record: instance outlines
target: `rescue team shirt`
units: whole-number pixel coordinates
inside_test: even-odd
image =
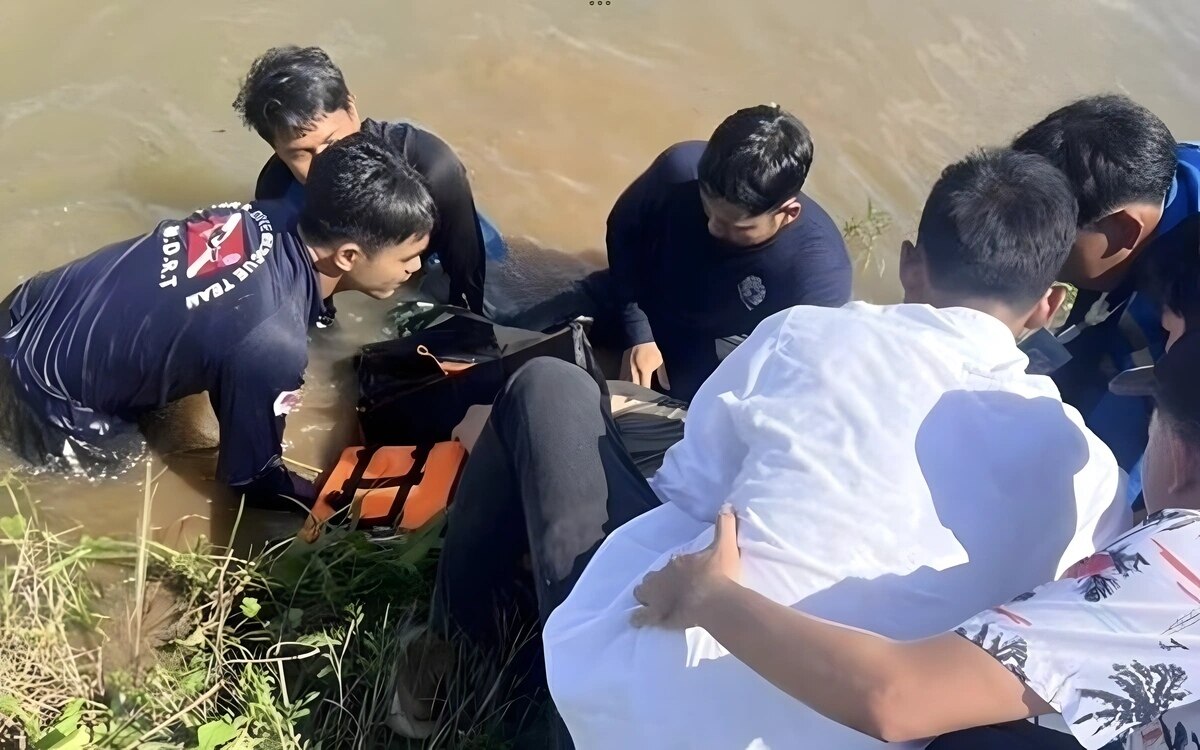
[[[307,330],[321,311],[319,286],[309,255],[297,233],[295,209],[282,202],[220,204],[181,220],[162,221],[150,234],[111,245],[23,284],[10,306],[14,324],[4,341],[5,352],[28,399],[47,420],[85,441],[102,437],[114,419],[133,422],[139,415],[187,395],[208,391],[220,423],[221,442],[217,476],[228,484],[291,495],[311,495],[311,486],[280,467],[284,417],[296,404],[307,360]]]
[[[972,618],[955,632],[983,648],[1063,716],[1077,740],[1088,750],[1111,747],[1133,750],[1195,750],[1200,744],[1200,630],[1200,511],[1168,510],[1153,515],[1104,550],[1073,566],[1058,580]]]
[[[617,305],[623,318],[625,347],[654,340],[663,354],[672,397],[689,401],[730,349],[728,339],[747,336],[767,317],[795,305],[839,307],[851,299],[852,266],[842,237],[829,215],[807,195],[800,194],[801,215],[768,242],[754,248],[735,247],[713,237],[708,231],[698,183],[698,164],[706,143],[692,140],[668,148],[618,199],[608,219],[607,247]]]
[[[466,307],[476,313],[482,313],[485,275],[485,246],[466,169],[450,146],[433,134],[409,124],[380,122],[367,119],[362,121],[360,130],[383,140],[417,172],[422,175],[436,207],[437,219],[426,254],[438,256],[450,282],[450,303]],[[286,199],[298,206],[303,202],[303,186],[298,183],[286,165],[275,155],[264,166],[258,178],[255,195],[258,200]]]

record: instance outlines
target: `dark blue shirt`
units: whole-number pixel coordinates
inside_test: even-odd
[[[853,269],[842,237],[829,215],[807,195],[800,194],[801,214],[766,243],[750,248],[733,246],[711,236],[700,195],[697,168],[706,143],[697,141],[676,144],[664,152],[619,198],[608,219],[607,246],[617,304],[622,308],[626,347],[654,340],[662,351],[672,397],[689,400],[739,338],[749,335],[762,320],[777,312],[796,305],[841,306],[850,300]]]
[[[88,256],[27,281],[11,302],[12,328],[3,339],[3,351],[26,398],[47,421],[86,442],[103,436],[116,420],[128,422],[184,396],[208,391],[220,423],[221,441],[218,474],[225,483],[251,491],[311,498],[312,486],[281,468],[281,444],[285,415],[295,404],[307,361],[307,331],[321,310],[318,281],[307,250],[297,234],[295,211],[285,203],[223,204],[181,220],[164,221],[147,235],[108,246]]]
[[[479,313],[483,310],[486,245],[466,169],[450,146],[433,134],[409,124],[381,122],[368,119],[362,121],[361,130],[381,140],[423,177],[436,208],[436,221],[425,255],[438,257],[450,282],[449,302]],[[264,166],[258,178],[255,195],[258,200],[287,200],[298,206],[303,202],[304,191],[285,164],[275,155]]]
[[[1108,293],[1081,291],[1066,326],[1083,325],[1082,332],[1066,346],[1072,359],[1052,375],[1065,401],[1080,410],[1089,428],[1110,446],[1122,468],[1131,472],[1131,491],[1135,496],[1140,490],[1139,464],[1146,446],[1152,405],[1151,400],[1112,395],[1107,384],[1115,374],[1132,367],[1152,364],[1164,353],[1167,336],[1161,325],[1161,305],[1143,290],[1147,270],[1157,257],[1182,251],[1196,252],[1200,239],[1200,146],[1179,144],[1177,173],[1164,202],[1163,214],[1153,236],[1138,257],[1126,280],[1116,289]],[[1090,311],[1092,320],[1098,320],[1103,309],[1112,312],[1099,323],[1088,325],[1086,321]]]

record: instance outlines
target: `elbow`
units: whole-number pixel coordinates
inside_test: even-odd
[[[904,678],[882,680],[867,691],[863,701],[860,720],[852,728],[876,739],[888,743],[913,741],[929,738],[932,733],[923,718],[922,702],[911,700],[911,691],[906,687]]]

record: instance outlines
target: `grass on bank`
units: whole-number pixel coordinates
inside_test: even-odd
[[[0,748],[184,748],[242,750],[249,748],[503,748],[495,736],[508,691],[493,666],[456,648],[445,659],[447,710],[429,741],[407,743],[386,728],[398,666],[408,656],[410,643],[423,634],[440,529],[430,528],[398,540],[378,543],[357,532],[333,529],[312,545],[286,541],[244,558],[206,541],[180,552],[150,540],[147,526],[152,484],[148,469],[140,538],[130,541],[52,532],[40,521],[24,486],[10,475],[0,485]]]
[[[879,240],[883,238],[893,224],[892,215],[877,206],[868,198],[865,214],[852,216],[843,222],[842,233],[857,269],[861,275],[873,268],[881,278],[886,270],[886,253],[878,248]]]

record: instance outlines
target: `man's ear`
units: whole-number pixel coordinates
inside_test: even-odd
[[[356,243],[350,242],[342,242],[335,250],[331,257],[337,268],[343,273],[351,271],[355,265],[362,262],[366,257],[364,252],[360,246]]]
[[[1038,301],[1027,318],[1024,325],[1026,329],[1035,331],[1049,326],[1064,303],[1067,296],[1067,290],[1063,285],[1055,284],[1049,288],[1046,292]]]
[[[802,205],[798,199],[794,198],[782,205],[779,210],[784,216],[783,225],[786,225],[798,219],[802,212]]]
[[[1125,254],[1137,247],[1141,239],[1145,225],[1143,219],[1137,214],[1126,209],[1122,209],[1104,217],[1095,223],[1094,228],[1106,237],[1108,249],[1104,257],[1109,258],[1117,254]]]

